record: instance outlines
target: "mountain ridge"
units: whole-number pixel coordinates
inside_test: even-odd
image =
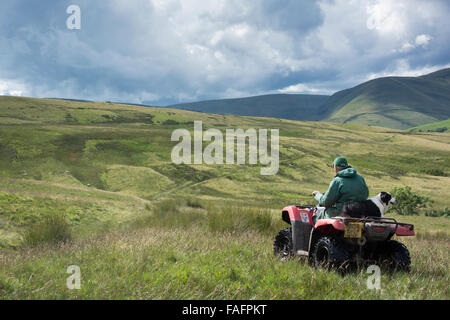
[[[273,117],[293,120],[316,121],[326,121],[378,126],[399,129],[407,129],[425,124],[444,120],[450,118],[450,68],[446,68],[424,75],[416,77],[404,77],[392,76],[373,79],[353,87],[339,91],[330,96],[323,95],[285,94],[273,94],[250,97],[230,99],[220,99],[170,105],[166,107],[194,111],[211,113]]]
[[[218,99],[171,105],[166,107],[193,111],[218,114],[230,114],[242,116],[253,116],[272,117],[293,120],[298,120],[302,113],[302,120],[317,120],[318,116],[317,111],[319,106],[325,102],[330,97],[326,95],[292,94],[267,94],[258,96],[240,98]]]
[[[444,69],[419,77],[384,77],[371,80],[349,89],[338,92],[332,95],[319,109],[325,116],[322,120],[347,123],[348,122],[369,125],[376,125],[400,129],[405,129],[432,122],[444,120],[450,116],[450,69]]]

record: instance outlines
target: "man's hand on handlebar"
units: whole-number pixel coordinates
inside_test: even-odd
[[[315,195],[321,192],[318,191],[313,191],[312,194],[313,196],[317,196]]]

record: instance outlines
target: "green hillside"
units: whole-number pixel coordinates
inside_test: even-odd
[[[340,91],[330,96],[321,95],[281,94],[266,95],[244,98],[215,100],[178,104],[169,107],[200,112],[277,118],[308,121],[326,121],[367,125],[399,129],[406,129],[424,124],[443,120],[450,117],[450,69],[444,69],[421,77],[388,77],[375,79],[364,83],[353,88]]]
[[[324,95],[290,94],[271,94],[259,96],[243,98],[214,100],[196,102],[179,104],[169,106],[169,107],[200,112],[219,114],[228,114],[246,116],[269,117],[296,120],[316,120],[321,117],[317,112],[319,106],[327,100],[328,96]]]
[[[373,193],[399,185],[413,184],[436,200],[439,205],[449,205],[445,187],[431,194],[428,189],[438,182],[446,186],[450,181],[448,176],[424,176],[422,172],[442,172],[450,176],[449,133],[407,134],[397,131],[346,124],[337,124],[322,122],[300,122],[270,118],[226,116],[171,109],[119,105],[110,103],[98,103],[14,97],[0,97],[0,192],[11,192],[15,195],[47,195],[51,198],[70,197],[98,197],[103,200],[119,198],[132,200],[138,197],[142,203],[159,199],[178,197],[251,203],[256,205],[266,202],[279,206],[287,203],[311,201],[310,192],[320,186],[325,189],[332,175],[327,164],[338,154],[347,155],[356,168],[366,175]],[[175,142],[170,141],[172,131],[177,128],[186,128],[193,131],[193,120],[203,120],[203,129],[214,128],[276,128],[280,128],[280,168],[276,176],[260,176],[259,165],[173,165],[170,156]],[[9,224],[8,232],[18,231],[24,222],[20,220],[19,224]]]
[[[449,131],[450,129],[450,118],[448,119],[443,121],[435,122],[415,127],[411,128],[410,131],[417,132],[432,132],[430,131],[438,132],[442,132]]]
[[[440,121],[450,117],[450,69],[446,69],[419,77],[388,77],[372,80],[350,89],[341,91],[331,96],[319,109],[324,115],[323,120],[336,122],[351,123],[379,126],[401,129],[405,129],[432,122]]]
[[[294,260],[282,263],[273,257],[272,244],[276,232],[285,226],[280,217],[280,210],[285,204],[312,203],[311,190],[325,191],[334,175],[328,164],[338,155],[344,155],[365,178],[371,195],[400,186],[411,186],[416,192],[429,196],[438,210],[450,205],[450,133],[413,133],[376,127],[323,122],[303,122],[270,118],[209,114],[182,110],[75,101],[13,97],[0,97],[0,299],[375,299],[448,299],[448,246],[449,218],[422,216],[394,216],[398,220],[414,223],[417,237],[404,240],[413,258],[411,274],[382,273],[383,291],[367,290],[365,270],[343,277],[337,273],[314,269],[304,260]],[[170,156],[175,143],[170,140],[174,128],[186,128],[192,132],[195,119],[203,121],[203,129],[252,128],[280,129],[280,166],[277,176],[260,176],[260,165],[173,165]],[[43,243],[37,247],[23,241],[30,232],[46,226],[48,219],[63,214],[71,230],[71,240],[64,244]],[[68,265],[81,266],[82,281],[80,290],[67,290]]]

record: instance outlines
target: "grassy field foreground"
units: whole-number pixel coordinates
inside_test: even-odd
[[[269,299],[450,299],[448,267],[449,256],[448,235],[449,220],[445,218],[415,217],[401,217],[401,221],[416,222],[418,237],[401,239],[409,248],[412,258],[412,269],[410,273],[382,271],[381,290],[369,290],[366,283],[369,276],[364,269],[344,275],[312,268],[304,258],[295,258],[282,263],[273,256],[272,243],[275,233],[284,226],[279,214],[269,210],[245,208],[190,207],[186,206],[179,208],[177,202],[166,202],[155,208],[154,213],[122,226],[122,230],[86,238],[60,245],[46,245],[15,251],[5,250],[0,253],[0,296],[5,299]],[[67,268],[71,265],[78,265],[81,271],[81,290],[70,290],[66,288]],[[167,209],[171,209],[173,215],[166,215]]]

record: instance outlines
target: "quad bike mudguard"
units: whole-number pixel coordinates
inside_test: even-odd
[[[292,236],[293,252],[300,255],[308,255],[310,240],[310,236],[314,226],[312,218],[314,211],[310,206],[289,206],[282,209],[282,219],[287,223],[291,224],[292,232]]]

